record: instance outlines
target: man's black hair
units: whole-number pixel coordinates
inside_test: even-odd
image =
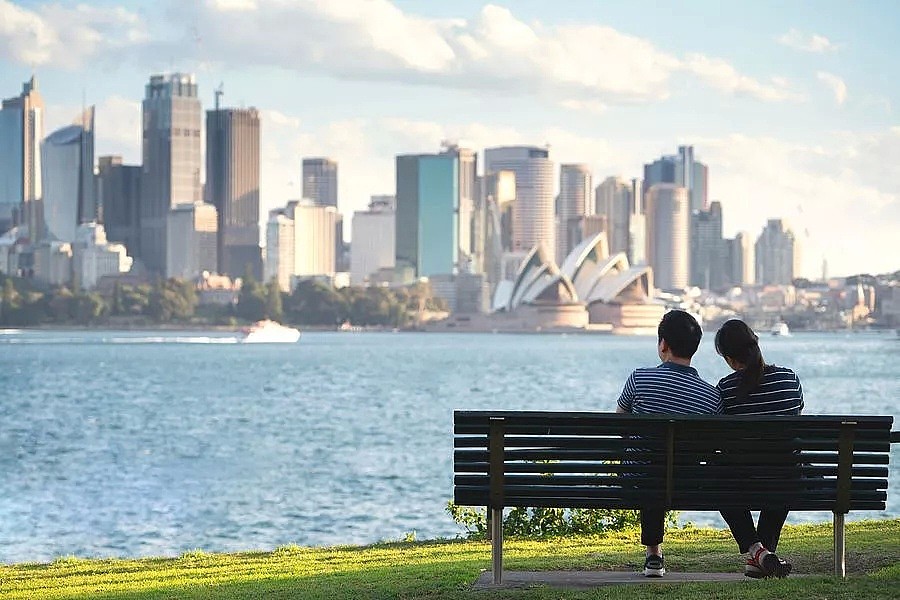
[[[683,310],[672,310],[664,315],[658,327],[658,341],[665,340],[674,355],[679,358],[690,359],[697,352],[702,336],[701,327],[693,316]]]

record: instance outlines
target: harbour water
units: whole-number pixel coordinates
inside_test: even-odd
[[[305,333],[297,345],[241,345],[230,334],[186,332],[2,331],[0,343],[0,562],[43,561],[59,556],[168,556],[198,548],[208,551],[270,549],[284,544],[331,545],[399,539],[414,531],[419,539],[462,534],[444,510],[452,492],[452,410],[460,409],[613,410],[623,382],[633,367],[656,364],[655,339],[646,337],[369,333]],[[889,414],[900,424],[900,340],[892,333],[801,334],[761,340],[767,361],[792,367],[803,381],[807,414]],[[850,518],[900,517],[900,448],[893,448],[887,512],[851,513]],[[728,373],[708,334],[694,362],[702,376],[713,382]],[[691,513],[680,517],[698,524],[722,524],[715,514]],[[794,513],[791,520],[830,520],[830,514]]]

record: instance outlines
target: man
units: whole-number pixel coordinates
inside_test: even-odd
[[[662,363],[656,367],[635,369],[629,377],[618,400],[617,412],[635,414],[713,414],[721,412],[720,394],[717,389],[700,378],[695,368],[691,367],[691,360],[699,345],[703,333],[696,320],[685,311],[673,310],[664,315],[658,327],[658,355]],[[661,547],[664,534],[665,511],[661,509],[641,510],[641,543],[647,547],[643,573],[649,577],[662,577],[665,573],[663,553]]]

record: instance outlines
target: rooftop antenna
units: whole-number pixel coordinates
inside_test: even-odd
[[[224,93],[224,83],[220,82],[219,86],[215,89],[214,93],[215,97],[215,110],[218,111],[220,107],[220,100]]]

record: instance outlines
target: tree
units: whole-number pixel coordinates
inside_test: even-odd
[[[77,323],[84,325],[89,325],[96,322],[107,310],[106,304],[101,296],[96,293],[77,294],[74,298],[74,317]]]
[[[248,269],[243,280],[236,309],[236,313],[239,318],[249,321],[257,321],[266,318],[267,306],[267,298],[265,288],[257,282],[253,276],[251,271]]]
[[[303,325],[313,325],[336,326],[346,321],[349,315],[348,303],[344,297],[328,284],[313,280],[301,280],[297,285],[288,299],[287,306],[285,311],[290,322]]]
[[[168,322],[174,320],[184,321],[193,316],[197,303],[196,292],[192,283],[173,278],[165,280],[158,280],[149,294],[148,313],[158,322]]]
[[[267,318],[277,321],[281,321],[283,317],[283,307],[282,294],[279,286],[276,280],[272,279],[266,286],[266,303],[265,312]]]
[[[4,278],[2,293],[0,296],[0,323],[5,324],[12,324],[11,318],[15,310],[20,308],[21,298],[11,278]]]

